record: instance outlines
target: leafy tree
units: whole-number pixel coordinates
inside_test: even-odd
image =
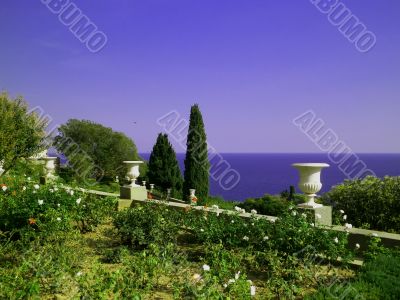
[[[155,185],[161,187],[164,191],[168,188],[172,188],[172,196],[175,197],[181,196],[182,188],[183,181],[181,172],[179,168],[178,162],[176,158],[176,154],[173,148],[168,139],[168,135],[160,133],[157,138],[156,144],[154,146],[151,153],[148,166],[148,178],[150,183],[154,183]]]
[[[15,166],[16,162],[21,158],[28,158],[36,154],[44,149],[44,144],[46,137],[45,129],[47,125],[47,120],[40,119],[38,115],[34,112],[29,112],[27,103],[20,97],[13,99],[10,98],[7,93],[0,93],[0,161],[3,165],[4,170],[3,175]]]
[[[184,183],[183,192],[185,197],[189,197],[189,189],[196,189],[196,195],[201,202],[209,195],[209,173],[210,165],[208,157],[208,152],[204,125],[201,113],[197,104],[196,104],[191,107],[190,120],[187,141],[187,148],[185,160]]]
[[[132,140],[122,133],[113,131],[112,129],[96,123],[86,120],[71,119],[65,124],[59,127],[59,134],[55,139],[55,146],[58,151],[66,156],[69,162],[69,166],[73,169],[78,180],[84,180],[93,177],[97,180],[104,179],[110,179],[116,176],[124,177],[126,173],[126,169],[122,162],[126,160],[139,160],[136,146]]]

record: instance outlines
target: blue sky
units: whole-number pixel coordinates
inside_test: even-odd
[[[316,145],[292,123],[293,119],[308,110],[313,110],[354,152],[400,152],[400,142],[398,138],[400,107],[400,2],[396,0],[373,1],[363,0],[342,1],[377,38],[375,47],[366,53],[360,53],[310,1],[290,1],[252,0],[240,1],[210,0],[194,1],[184,0],[109,1],[101,0],[72,2],[108,37],[108,42],[99,53],[91,53],[42,1],[2,0],[0,12],[0,89],[7,91],[12,95],[23,95],[32,106],[41,106],[54,120],[54,125],[63,123],[72,118],[93,120],[123,132],[134,139],[140,152],[150,151],[161,128],[156,120],[171,111],[177,111],[183,118],[187,118],[192,103],[199,103],[205,122],[209,142],[218,152],[320,152]],[[185,151],[178,143],[173,141],[177,152]]]

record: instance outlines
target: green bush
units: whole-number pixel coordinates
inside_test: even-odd
[[[284,213],[288,208],[291,203],[287,200],[278,196],[268,195],[270,194],[265,194],[263,197],[254,199],[252,198],[245,200],[245,202],[237,205],[249,212],[254,209],[260,214],[274,216],[278,216]]]
[[[355,227],[364,227],[375,230],[394,232],[400,232],[400,216],[398,212],[400,211],[400,177],[386,177],[383,179],[372,177],[354,180],[346,180],[344,183],[334,187],[331,191],[323,195],[324,202],[334,206],[336,212],[342,210],[347,217],[347,222],[352,224]]]
[[[70,230],[72,226],[76,226],[83,232],[90,231],[107,217],[107,216],[115,207],[116,203],[116,199],[112,198],[99,198],[93,195],[84,193],[79,190],[74,190],[59,184],[42,186],[25,181],[20,178],[10,177],[6,182],[1,184],[0,197],[0,231],[7,232],[16,231],[27,228],[38,231],[50,231]]]
[[[174,217],[171,217],[178,212],[176,212],[163,205],[148,203],[144,205],[140,205],[118,212],[113,221],[114,225],[117,229],[122,241],[136,248],[141,248],[146,247],[150,244],[155,243],[161,245],[166,245],[169,243],[175,243],[179,229],[179,225]]]

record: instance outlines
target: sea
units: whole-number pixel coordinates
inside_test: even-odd
[[[333,162],[326,153],[301,153],[297,154],[291,153],[220,153],[218,160],[220,162],[225,162],[226,172],[236,173],[235,181],[227,185],[224,181],[224,176],[214,176],[215,178],[210,177],[210,194],[214,196],[222,196],[225,200],[236,201],[243,201],[248,198],[253,198],[260,197],[267,193],[270,194],[278,194],[284,190],[288,190],[291,185],[295,186],[297,191],[300,192],[297,186],[299,178],[298,171],[291,166],[294,163],[328,163],[330,167],[322,170],[321,176],[322,188],[319,194],[327,192],[334,186],[341,183],[346,179],[350,179],[357,175],[357,168],[351,173],[347,171],[337,163]],[[372,170],[378,177],[391,176],[400,176],[400,154],[366,154],[357,154],[358,166],[362,166],[366,169]],[[185,153],[177,153],[177,159],[183,174]],[[150,153],[141,153],[141,157],[146,160],[150,158]],[[211,162],[216,161],[214,157]]]

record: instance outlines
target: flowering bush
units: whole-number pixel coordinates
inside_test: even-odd
[[[37,230],[42,231],[50,231],[67,230],[76,224],[81,231],[87,231],[93,229],[115,206],[116,200],[109,198],[96,199],[92,196],[79,191],[66,188],[59,184],[42,186],[35,184],[24,182],[13,181],[9,183],[3,183],[0,193],[0,231],[9,232],[21,229]]]

